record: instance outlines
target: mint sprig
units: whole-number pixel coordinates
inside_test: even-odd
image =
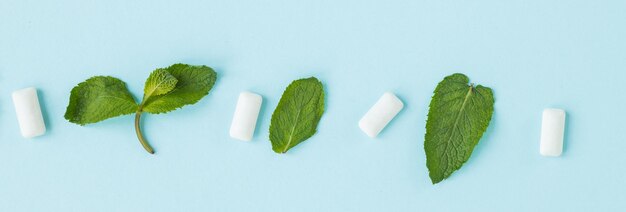
[[[207,95],[215,83],[217,75],[214,70],[206,66],[195,66],[184,64],[175,64],[167,68],[157,69],[151,73],[145,84],[144,96],[141,102],[137,103],[123,81],[113,77],[105,76],[98,76],[90,78],[74,87],[71,92],[70,99],[64,118],[75,124],[84,125],[98,122],[115,117],[135,113],[135,128],[138,139],[147,152],[154,154],[154,150],[143,136],[141,129],[141,116],[143,112],[155,114],[166,113],[197,102],[203,97]]]

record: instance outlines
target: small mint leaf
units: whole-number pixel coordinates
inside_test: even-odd
[[[154,114],[165,113],[172,111],[187,105],[194,104],[209,93],[215,82],[217,75],[215,71],[209,67],[205,66],[193,66],[185,64],[176,64],[164,69],[172,76],[178,80],[175,87],[170,91],[164,94],[146,99],[143,105],[143,111]]]
[[[144,91],[144,101],[151,97],[160,95],[168,93],[174,89],[178,81],[175,77],[170,74],[166,69],[157,69],[152,72],[146,81]]]

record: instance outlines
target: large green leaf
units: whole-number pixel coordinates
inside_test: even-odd
[[[116,78],[105,76],[95,76],[79,84],[71,90],[70,101],[65,114],[65,119],[73,123],[81,125],[98,122],[110,118],[133,113],[137,110],[138,106],[133,97],[128,90],[124,82]]]
[[[206,66],[193,66],[185,64],[176,64],[164,69],[172,76],[177,79],[177,82],[175,88],[164,94],[147,98],[143,104],[143,111],[155,114],[166,113],[177,109],[187,105],[196,103],[203,97],[207,95],[215,83],[217,74],[214,70]]]
[[[435,90],[430,105],[426,127],[426,132],[424,146],[426,154],[429,175],[433,184],[440,182],[450,176],[453,172],[457,170],[469,159],[471,154],[488,126],[492,116],[494,104],[493,94],[491,89],[480,85],[476,86],[469,84],[469,78],[462,74],[454,74],[444,78],[438,85]]]
[[[291,148],[311,137],[315,133],[319,122],[324,111],[324,92],[322,83],[317,79],[313,77],[293,81],[284,92],[271,118],[270,131],[270,138],[273,150],[277,153],[285,153]]]

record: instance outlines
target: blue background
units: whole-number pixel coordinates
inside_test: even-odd
[[[617,211],[626,209],[626,163],[624,79],[626,75],[626,1],[545,1],[541,0],[485,1],[273,1],[60,1],[0,0],[0,211],[464,211]],[[112,75],[125,81],[136,98],[141,98],[144,81],[152,70],[179,62],[210,65],[220,76],[212,92],[199,103],[167,114],[144,116],[145,132],[158,154],[149,156],[140,146],[133,132],[133,116],[126,116],[83,127],[69,123],[63,117],[72,86],[94,75]],[[426,168],[423,148],[426,114],[433,89],[444,76],[457,72],[466,73],[472,81],[493,88],[496,96],[495,114],[490,126],[467,164],[442,183],[432,186]],[[269,119],[285,87],[294,79],[315,76],[325,82],[327,109],[315,136],[283,155],[273,153],[268,138]],[[32,85],[38,88],[49,132],[44,136],[30,140],[21,138],[10,98],[11,91]],[[229,138],[228,131],[239,91],[251,90],[265,97],[254,141],[246,143]],[[376,139],[370,139],[356,127],[359,119],[385,91],[395,92],[407,106]],[[568,114],[564,154],[557,159],[539,156],[541,112],[546,107],[562,107]]]

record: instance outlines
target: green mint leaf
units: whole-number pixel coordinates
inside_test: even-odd
[[[291,148],[311,137],[315,133],[319,122],[324,111],[324,92],[322,83],[318,79],[311,77],[312,78],[301,79],[293,81],[285,90],[271,118],[270,131],[270,139],[273,150],[277,153],[285,153]]]
[[[470,157],[473,150],[486,130],[492,117],[494,106],[494,97],[491,89],[480,85],[476,86],[469,84],[469,79],[465,75],[457,73],[446,77],[439,83],[434,92],[434,95],[431,101],[428,116],[424,146],[430,178],[433,184],[438,183],[447,178],[455,171],[459,169]]]
[[[175,77],[170,74],[166,69],[157,69],[152,72],[146,81],[144,91],[144,101],[152,96],[156,96],[168,93],[174,89],[178,81]]]
[[[71,90],[70,101],[64,117],[70,122],[82,125],[98,122],[110,118],[133,113],[137,110],[138,106],[133,97],[128,90],[124,82],[116,78],[104,76],[95,76],[79,84]]]
[[[161,95],[143,99],[146,101],[142,104],[142,111],[155,114],[166,113],[175,110],[184,106],[196,103],[203,97],[207,95],[215,83],[217,75],[215,71],[209,67],[205,66],[194,66],[183,64],[176,64],[164,69],[172,76],[178,80],[175,87],[170,91]]]

